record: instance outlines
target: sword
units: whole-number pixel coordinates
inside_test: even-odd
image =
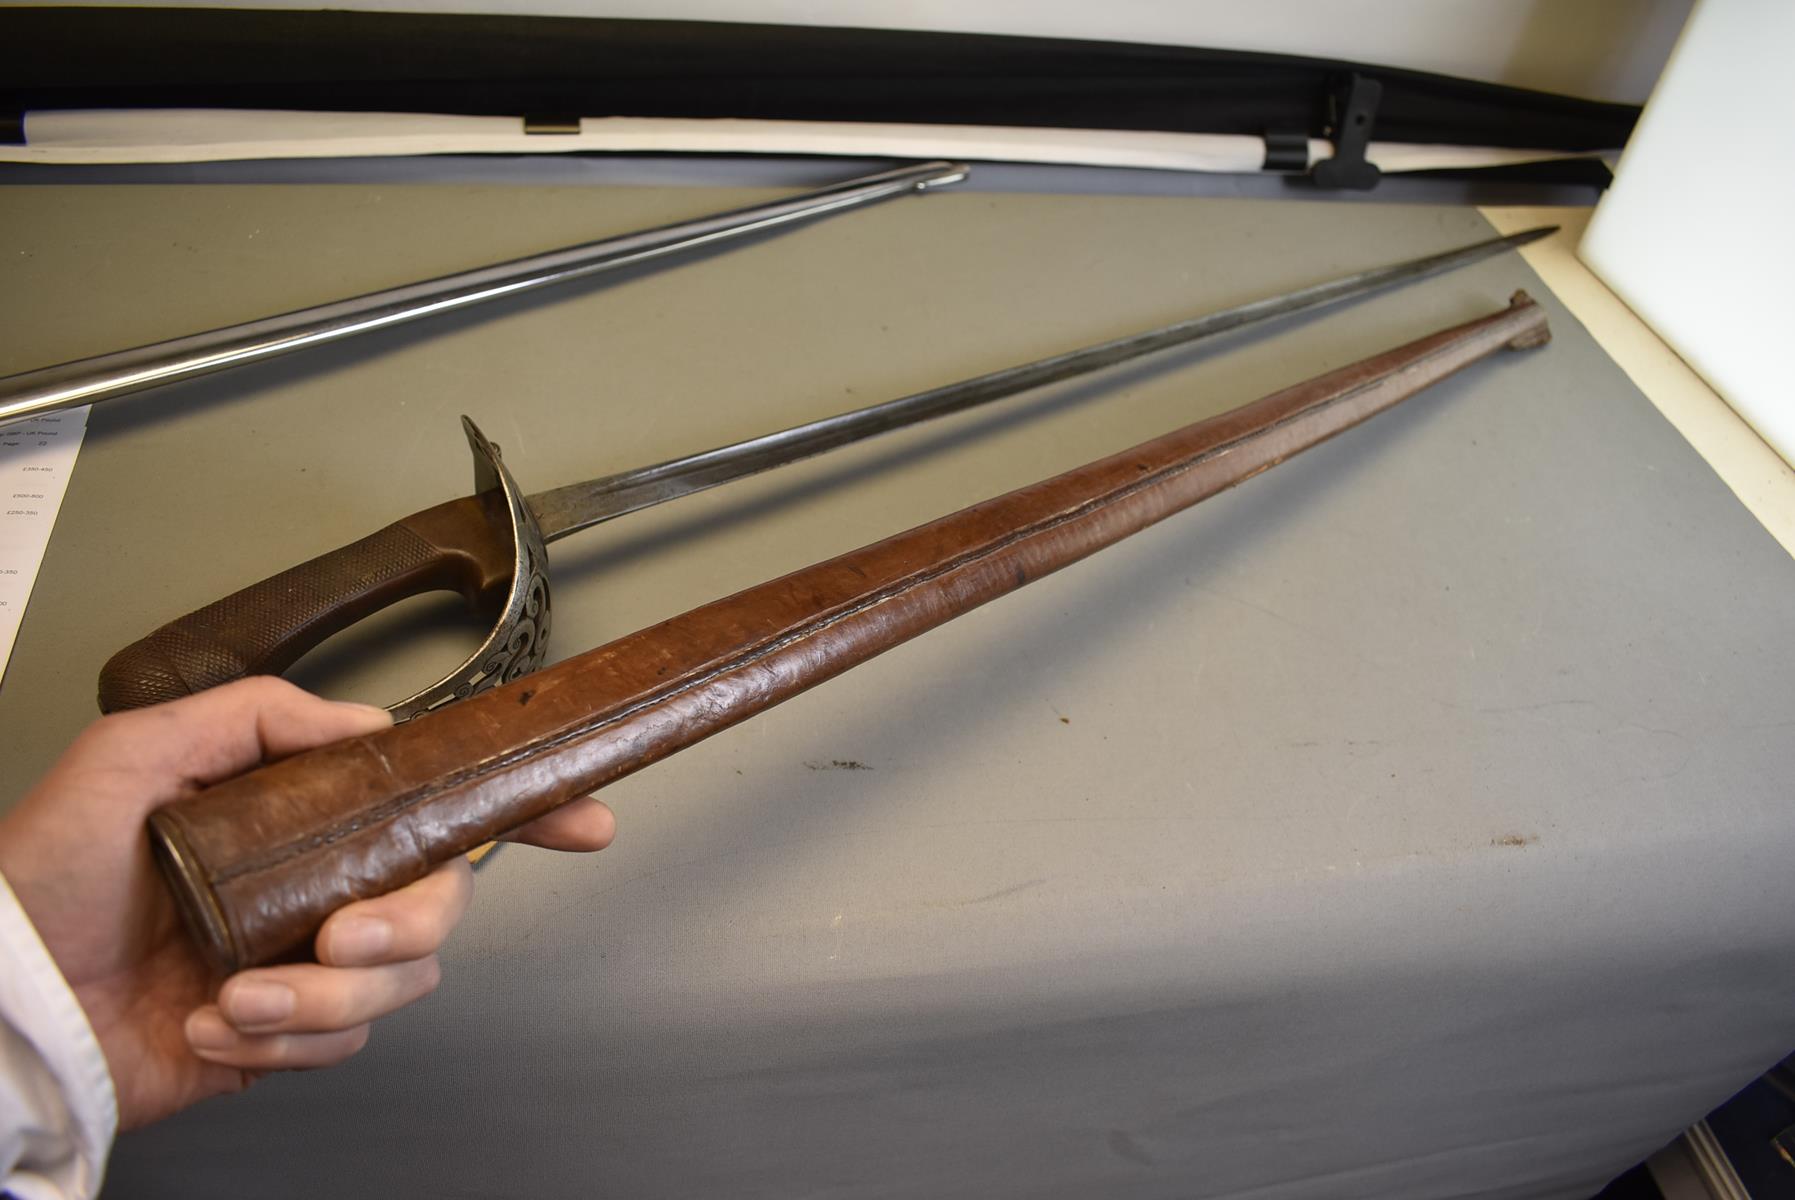
[[[131,393],[533,289],[591,275],[713,243],[961,181],[970,173],[963,163],[931,162],[844,181],[780,200],[587,243],[191,335],[33,370],[0,378],[0,424]]]
[[[1095,553],[1320,443],[1499,351],[1541,346],[1550,338],[1544,311],[1518,291],[1506,310],[1425,337],[1055,476],[697,608],[415,721],[306,752],[181,798],[150,815],[150,842],[196,943],[226,972],[304,952],[332,910],[420,879],[439,862],[723,731],[955,618]]]
[[[458,591],[494,624],[479,648],[456,670],[388,708],[402,721],[514,679],[540,666],[546,653],[551,613],[547,543],[608,520],[884,433],[1252,324],[1357,297],[1473,263],[1548,235],[1557,227],[1545,227],[1355,274],[748,439],[742,442],[529,495],[523,493],[500,459],[499,452],[465,416],[463,423],[474,459],[475,493],[405,517],[368,537],[308,561],[162,626],[114,655],[100,672],[99,704],[106,713],[166,701],[251,674],[278,674],[327,638],[406,597],[437,590]]]

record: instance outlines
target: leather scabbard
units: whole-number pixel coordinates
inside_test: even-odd
[[[1519,292],[1508,309],[1335,371],[1098,461],[701,607],[506,685],[380,733],[323,747],[227,781],[158,811],[150,820],[159,858],[199,941],[220,966],[232,970],[302,953],[332,910],[419,879],[437,864],[758,713],[900,643],[1105,547],[1334,435],[1503,347],[1535,346],[1548,339],[1543,311]]]

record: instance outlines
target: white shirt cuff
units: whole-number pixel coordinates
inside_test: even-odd
[[[4,877],[0,875],[0,1190],[19,1200],[91,1200],[98,1193],[117,1124],[116,1096],[105,1058],[80,1005]]]

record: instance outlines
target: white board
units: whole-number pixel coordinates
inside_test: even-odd
[[[1598,207],[1579,255],[1787,460],[1795,463],[1795,386],[1791,385],[1786,348],[1795,332],[1795,225],[1788,199],[1795,191],[1795,95],[1790,92],[1786,62],[1795,45],[1795,5],[1783,0],[1703,0],[1692,17],[1620,162],[1615,184]]]

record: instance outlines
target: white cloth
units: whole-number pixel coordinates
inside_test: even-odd
[[[17,1200],[90,1200],[98,1193],[117,1122],[116,1098],[105,1058],[79,1004],[4,877],[0,875],[0,1192]]]

